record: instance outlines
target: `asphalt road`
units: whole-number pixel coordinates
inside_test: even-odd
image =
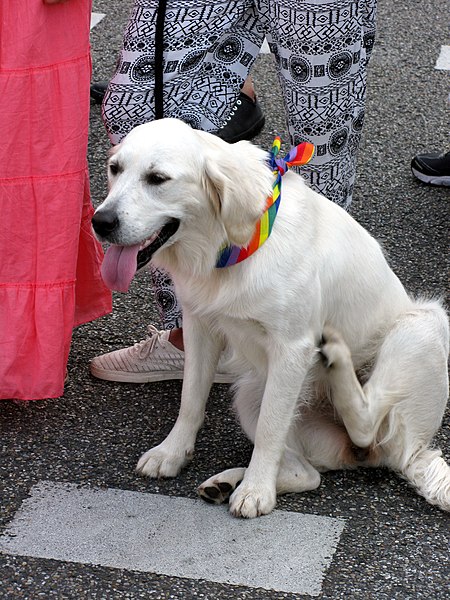
[[[148,290],[149,278],[145,275],[136,279],[129,294],[114,296],[114,314],[75,330],[69,365],[69,380],[63,399],[30,403],[0,402],[0,426],[2,431],[1,482],[1,525],[9,524],[34,485],[44,480],[195,499],[197,485],[213,473],[249,460],[251,447],[239,429],[230,410],[230,395],[227,385],[213,386],[205,425],[199,437],[195,459],[175,480],[147,481],[135,475],[134,468],[140,453],[164,439],[176,417],[181,386],[180,381],[143,385],[112,384],[92,379],[88,371],[88,361],[95,355],[130,344],[145,336],[147,323],[158,322]],[[433,69],[442,44],[448,44],[446,0],[379,0],[378,37],[369,70],[369,90],[363,143],[361,148],[354,202],[350,212],[382,242],[393,267],[412,294],[445,295],[448,270],[448,188],[432,188],[418,183],[410,174],[409,161],[417,151],[448,148],[448,72]],[[345,527],[322,583],[320,599],[449,599],[450,564],[449,559],[450,524],[448,515],[427,504],[401,480],[382,469],[325,474],[319,489],[308,493],[278,498],[279,510],[345,520]],[[300,599],[309,596],[144,572],[22,556],[4,555],[0,556],[1,576],[0,598],[105,599],[111,598]],[[112,73],[128,3],[121,0],[94,0],[94,10],[107,16],[92,32],[94,79],[105,79]],[[261,56],[254,71],[258,94],[267,116],[267,126],[255,142],[269,149],[275,133],[287,139],[283,113],[271,56]],[[94,203],[98,204],[105,195],[104,163],[109,144],[101,122],[99,106],[92,105],[89,155]],[[436,440],[450,461],[450,414],[449,410]]]

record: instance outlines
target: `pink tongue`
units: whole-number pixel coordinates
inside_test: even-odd
[[[132,279],[137,269],[137,254],[141,245],[127,246],[123,246],[111,245],[106,252],[102,265],[101,270],[102,277],[105,283],[110,289],[122,292],[127,292]]]

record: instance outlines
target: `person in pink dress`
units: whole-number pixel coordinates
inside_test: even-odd
[[[89,90],[91,70],[89,32],[91,0],[7,0],[0,3],[0,215],[0,399],[16,399],[27,400],[53,398],[62,396],[73,327],[111,312],[111,296],[102,281],[100,271],[103,253],[91,230],[92,205],[90,198],[87,164],[87,152],[89,113]]]

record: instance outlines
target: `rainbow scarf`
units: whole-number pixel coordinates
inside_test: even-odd
[[[314,145],[308,142],[304,142],[291,149],[287,156],[283,159],[277,158],[281,145],[281,140],[278,135],[274,140],[271,151],[270,163],[275,179],[272,188],[272,195],[267,198],[265,209],[261,218],[258,222],[251,240],[247,246],[243,247],[232,245],[224,245],[219,251],[216,264],[216,268],[222,268],[234,265],[244,260],[253,254],[267,239],[271,232],[279,206],[281,198],[281,178],[287,172],[290,167],[305,165],[310,161],[314,154]]]

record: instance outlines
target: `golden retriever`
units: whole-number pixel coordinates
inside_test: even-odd
[[[268,153],[247,142],[229,144],[208,133],[197,131],[176,119],[164,119],[136,127],[111,154],[108,165],[110,192],[93,217],[93,227],[100,240],[112,243],[104,270],[110,286],[125,290],[137,268],[150,259],[172,275],[183,310],[185,365],[179,417],[165,441],[141,456],[137,470],[148,477],[175,477],[192,457],[197,433],[203,424],[205,406],[219,357],[225,346],[231,354],[229,366],[236,374],[235,407],[243,429],[254,445],[250,464],[215,475],[200,486],[199,492],[207,501],[228,501],[232,515],[250,518],[269,513],[275,507],[277,494],[315,489],[320,483],[320,471],[368,466],[386,466],[405,478],[429,502],[445,510],[450,510],[450,469],[438,450],[430,446],[441,423],[448,395],[447,363],[449,336],[448,317],[438,300],[412,299],[390,267],[375,239],[342,209],[308,187],[299,174],[289,171],[282,179],[279,209],[269,239],[245,261],[225,268],[216,268],[217,256],[223,245],[247,246],[272,190],[274,175],[268,164]]]

